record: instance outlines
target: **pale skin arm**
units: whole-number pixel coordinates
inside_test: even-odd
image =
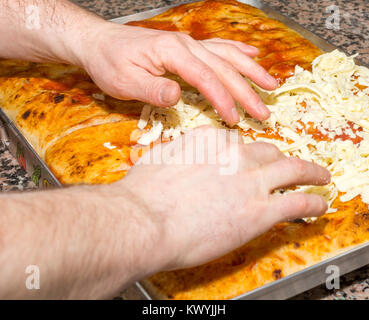
[[[80,187],[51,191],[0,195],[0,222],[1,228],[0,237],[1,241],[0,258],[1,271],[0,284],[0,299],[30,299],[111,298],[130,282],[151,272],[151,263],[155,266],[155,258],[147,266],[147,257],[154,252],[161,253],[151,246],[161,244],[161,235],[149,216],[143,214],[142,210],[131,202],[129,194],[121,184],[119,188],[103,187]],[[28,265],[36,265],[40,271],[40,290],[30,290],[26,289],[26,278],[30,275],[25,273]],[[156,268],[162,265],[159,255],[158,260]]]
[[[314,164],[294,159],[287,159],[273,146],[266,144],[254,144],[247,146],[240,144],[236,157],[240,167],[236,174],[229,176],[219,176],[217,166],[197,165],[136,165],[124,180],[108,186],[80,187],[44,192],[0,195],[0,263],[1,267],[0,298],[104,298],[111,297],[133,281],[159,271],[198,265],[219,257],[264,232],[277,222],[294,218],[322,215],[328,207],[320,196],[300,194],[275,196],[270,193],[275,188],[298,184],[326,184],[329,180],[329,172]],[[274,88],[276,84],[265,72],[247,57],[257,54],[257,50],[242,43],[217,40],[197,42],[187,36],[113,25],[64,1],[28,0],[0,1],[0,56],[6,58],[29,59],[35,61],[61,61],[78,65],[85,68],[100,87],[110,94],[120,98],[134,98],[167,107],[175,103],[179,96],[179,89],[177,84],[161,77],[166,70],[177,73],[200,90],[213,104],[223,118],[231,124],[237,121],[232,110],[234,106],[232,95],[254,117],[265,119],[269,113],[238,73],[246,75],[265,88]],[[27,30],[25,8],[29,5],[37,5],[40,10],[41,30]],[[37,265],[40,269],[40,290],[27,290],[25,286],[27,265]],[[189,134],[203,135],[203,128]]]

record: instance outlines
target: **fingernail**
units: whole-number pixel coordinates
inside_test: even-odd
[[[173,102],[173,91],[171,87],[172,86],[165,86],[161,88],[160,93],[160,101],[165,104],[169,104]]]
[[[256,106],[256,110],[259,114],[259,119],[261,120],[265,120],[269,118],[270,114],[270,112],[268,108],[266,107],[264,103],[260,101]]]

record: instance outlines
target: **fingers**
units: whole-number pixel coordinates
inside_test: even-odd
[[[228,62],[236,68],[239,72],[247,77],[261,87],[268,90],[272,90],[277,88],[278,82],[262,67],[258,63],[253,60],[247,55],[237,46],[233,44],[226,43],[208,42],[204,41],[203,43],[206,48]]]
[[[236,100],[240,103],[243,108],[253,117],[260,120],[264,120],[268,118],[270,114],[269,111],[263,103],[261,99],[240,74],[232,65],[223,59],[207,50],[201,46],[196,46],[195,48],[191,48],[196,55],[210,67],[212,68],[221,82],[232,96]]]
[[[330,174],[328,170],[316,164],[293,157],[277,161],[267,165],[262,168],[264,177],[266,177],[266,184],[270,191],[280,188],[298,185],[324,185],[330,182]]]
[[[322,215],[326,212],[328,208],[327,204],[323,198],[319,195],[296,192],[283,195],[273,195],[270,197],[270,201],[269,205],[270,209],[270,214],[272,217],[272,221],[278,222],[307,217],[316,217]]]
[[[226,121],[229,125],[233,125],[239,121],[239,116],[235,106],[233,98],[238,101],[245,110],[253,117],[259,120],[265,120],[270,116],[270,112],[259,97],[240,74],[247,76],[260,86],[267,89],[273,89],[278,86],[276,80],[272,77],[259,65],[247,56],[254,56],[258,54],[258,49],[240,42],[218,39],[214,39],[207,41],[196,41],[186,35],[178,33],[164,34],[158,38],[156,48],[161,64],[165,69],[182,77],[186,82],[195,87],[209,100],[222,119]]]
[[[210,68],[211,68],[219,80],[232,96],[235,99],[240,102],[244,109],[253,117],[260,120],[264,120],[268,118],[270,114],[269,110],[266,108],[261,99],[247,83],[235,68],[228,62],[216,55],[212,53],[197,42],[191,44],[190,48],[191,52]]]
[[[260,53],[258,48],[254,47],[255,46],[248,45],[244,43],[239,41],[229,40],[218,38],[211,38],[213,39],[203,40],[203,42],[206,42],[220,44],[225,44],[232,45],[236,47],[242,51],[242,52],[250,57],[255,57]]]
[[[219,80],[216,73],[206,64],[193,54],[186,48],[181,49],[177,47],[174,49],[169,49],[166,53],[162,52],[164,56],[163,63],[168,71],[175,73],[182,77],[186,82],[195,87],[209,100],[221,118],[231,125],[233,125],[239,122],[239,116],[235,106],[234,101],[231,95]]]
[[[180,97],[181,90],[177,82],[161,77],[154,76],[142,69],[135,68],[134,72],[135,76],[131,81],[124,81],[122,90],[121,91],[122,97],[117,98],[126,98],[139,100],[145,102],[161,107],[170,107],[176,104]]]
[[[262,142],[253,142],[255,143],[243,144],[244,153],[245,151],[247,158],[251,159],[260,165],[265,165],[280,160],[286,159],[286,156],[274,145],[270,143]]]

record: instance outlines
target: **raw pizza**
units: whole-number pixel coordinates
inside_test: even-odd
[[[180,6],[145,21],[131,22],[130,25],[187,33],[196,39],[220,38],[238,40],[260,48],[260,54],[255,60],[280,82],[280,87],[273,91],[265,91],[252,84],[270,110],[271,118],[263,122],[255,121],[239,107],[241,122],[236,126],[246,142],[266,141],[277,145],[283,153],[318,163],[332,172],[332,181],[328,186],[318,187],[306,186],[291,190],[277,190],[281,192],[305,191],[322,195],[329,204],[329,210],[323,217],[278,224],[266,233],[216,261],[194,268],[157,274],[144,281],[146,287],[158,297],[168,299],[228,299],[305,268],[369,240],[369,69],[355,65],[354,58],[337,51],[325,54],[304,38],[278,21],[269,18],[260,10],[233,0],[208,0]],[[120,101],[102,93],[84,71],[72,66],[57,64],[39,64],[21,61],[1,60],[0,65],[0,105],[60,181],[65,185],[111,183],[122,178],[133,165],[132,153],[139,156],[154,144],[174,139],[188,130],[204,124],[227,128],[204,97],[196,90],[177,77],[168,75],[180,82],[182,89],[181,100],[172,109],[162,109],[136,101]]]

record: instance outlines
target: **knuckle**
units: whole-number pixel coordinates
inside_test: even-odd
[[[129,96],[127,89],[129,82],[129,77],[123,79],[119,76],[116,76],[108,82],[110,86],[110,91],[114,94],[120,97],[124,97]]]
[[[280,154],[281,152],[278,147],[271,143],[263,142],[258,142],[256,143],[260,145],[260,147],[261,147],[266,150],[270,152],[271,153],[276,154]]]
[[[154,104],[158,104],[161,103],[160,96],[159,96],[162,85],[159,81],[151,81],[145,88],[145,95],[150,102],[151,100]]]
[[[293,172],[297,178],[302,178],[306,176],[308,170],[306,162],[303,161],[303,160],[296,158],[292,157],[287,160],[288,161],[288,165],[293,171]]]
[[[243,143],[242,139],[241,137],[240,143],[239,141],[240,145],[239,152],[243,154],[242,155],[246,157],[247,156],[255,150],[255,148],[259,148],[261,143],[258,142],[248,143],[247,144]]]
[[[262,142],[258,141],[260,142],[255,142],[246,146],[249,148],[256,148],[264,152],[266,156],[272,159],[275,159],[279,157],[283,156],[283,154],[276,145],[272,144],[273,143]]]
[[[242,53],[242,52],[235,44],[231,43],[226,43],[228,44],[224,44],[225,48],[227,51],[227,53],[230,58],[231,59],[235,61],[236,60],[242,59],[242,62],[249,62],[249,57],[246,55]]]
[[[180,45],[179,36],[175,33],[163,33],[159,35],[158,35],[155,41],[156,41],[156,45],[160,50],[160,48],[165,50],[178,48]]]
[[[215,79],[215,73],[209,68],[205,66],[202,66],[200,69],[199,74],[200,72],[200,79],[204,81],[210,81]]]
[[[303,194],[298,194],[300,195],[297,195],[295,199],[294,198],[296,208],[298,213],[304,213],[308,211],[309,206],[309,202],[307,196]]]
[[[264,143],[266,148],[269,152],[272,157],[275,158],[279,157],[279,156],[283,155],[279,148],[275,145],[270,143]]]
[[[182,39],[188,41],[195,41],[191,36],[185,33],[177,32],[175,32],[175,35],[179,38],[177,39]]]

